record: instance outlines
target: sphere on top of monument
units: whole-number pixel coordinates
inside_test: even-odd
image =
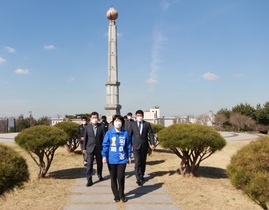
[[[110,7],[106,14],[107,18],[110,20],[116,20],[118,16],[118,12],[112,7]]]

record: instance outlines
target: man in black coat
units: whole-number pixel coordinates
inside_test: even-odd
[[[86,186],[88,187],[92,185],[93,183],[92,178],[94,157],[96,158],[97,168],[97,174],[100,182],[101,181],[103,180],[102,173],[103,164],[102,161],[102,154],[101,156],[103,137],[104,139],[105,131],[104,127],[102,124],[98,123],[99,119],[99,114],[96,112],[92,112],[90,118],[90,124],[88,124],[85,130],[84,140],[83,145],[83,153],[88,155],[87,156],[87,168],[86,170],[87,182]]]
[[[101,123],[103,124],[105,131],[106,132],[107,132],[109,127],[109,123],[107,122],[107,118],[104,114],[101,118]]]
[[[136,114],[136,121],[132,121],[130,124],[128,130],[130,137],[131,140],[133,135],[133,151],[135,163],[135,173],[137,181],[136,183],[140,186],[141,186],[144,180],[144,175],[146,167],[146,160],[149,147],[153,150],[155,149],[155,145],[154,136],[150,123],[143,120],[144,114],[145,113],[141,110],[137,110],[135,116]]]
[[[87,121],[87,117],[83,116],[85,117],[82,117],[81,122],[82,120],[82,124],[78,126],[78,128],[77,133],[80,145],[81,151],[83,155],[83,163],[85,167],[87,164],[87,154],[84,154],[83,151],[83,146],[85,131],[87,124],[88,126]]]

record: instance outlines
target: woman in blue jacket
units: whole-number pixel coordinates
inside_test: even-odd
[[[102,147],[103,147],[102,151],[103,163],[107,163],[111,178],[111,187],[114,197],[115,202],[120,202],[118,201],[126,202],[127,200],[124,194],[125,182],[125,174],[126,164],[131,162],[131,142],[129,138],[129,135],[127,131],[123,129],[124,123],[124,118],[119,115],[115,115],[112,122],[114,126],[113,128],[107,131],[103,141]]]

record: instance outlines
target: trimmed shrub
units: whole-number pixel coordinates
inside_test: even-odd
[[[55,152],[59,146],[63,146],[66,144],[67,134],[62,130],[58,128],[50,126],[42,125],[38,125],[24,130],[18,134],[15,138],[15,142],[29,153],[31,157],[39,167],[38,178],[46,177],[45,176],[49,169],[53,159]],[[33,156],[36,155],[37,157]]]
[[[156,134],[165,127],[161,124],[153,124],[151,123],[152,130],[154,134]]]
[[[11,148],[7,146],[0,144],[0,195],[1,195],[5,192],[11,190],[15,187],[20,187],[24,184],[23,183],[29,180],[29,174],[28,167],[25,160],[21,155]]]
[[[226,144],[225,140],[216,130],[211,127],[198,124],[190,124],[183,123],[172,125],[161,130],[158,134],[158,138],[162,147],[167,148],[174,152],[181,160],[181,163],[179,169],[182,175],[185,175],[185,173],[189,173],[190,175],[194,175],[195,171],[199,168],[200,162],[212,155],[215,152],[222,149]]]
[[[66,147],[69,152],[74,152],[79,145],[79,140],[77,134],[78,126],[80,126],[76,123],[68,121],[66,121],[58,123],[55,125],[54,126],[66,132],[67,136],[68,136],[67,138]]]
[[[158,136],[158,132],[164,128],[164,126],[160,124],[151,124],[152,130],[154,134],[155,141],[155,145],[158,146],[159,144]],[[150,148],[150,152],[153,152],[151,150]]]
[[[250,198],[264,209],[268,209],[269,199],[269,137],[265,136],[260,138],[257,140],[252,142],[241,149],[232,157],[231,162],[227,167],[227,172],[230,178],[231,182],[236,188],[241,190],[250,197]]]

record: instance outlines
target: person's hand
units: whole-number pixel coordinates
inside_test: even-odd
[[[102,162],[105,164],[107,161],[106,157],[103,157]]]
[[[80,140],[83,141],[84,141],[84,137],[81,137]]]
[[[155,145],[150,145],[150,147],[154,152],[155,148]]]
[[[128,158],[128,164],[131,164],[131,158]]]
[[[86,150],[81,151],[84,153],[82,154],[86,154]]]

